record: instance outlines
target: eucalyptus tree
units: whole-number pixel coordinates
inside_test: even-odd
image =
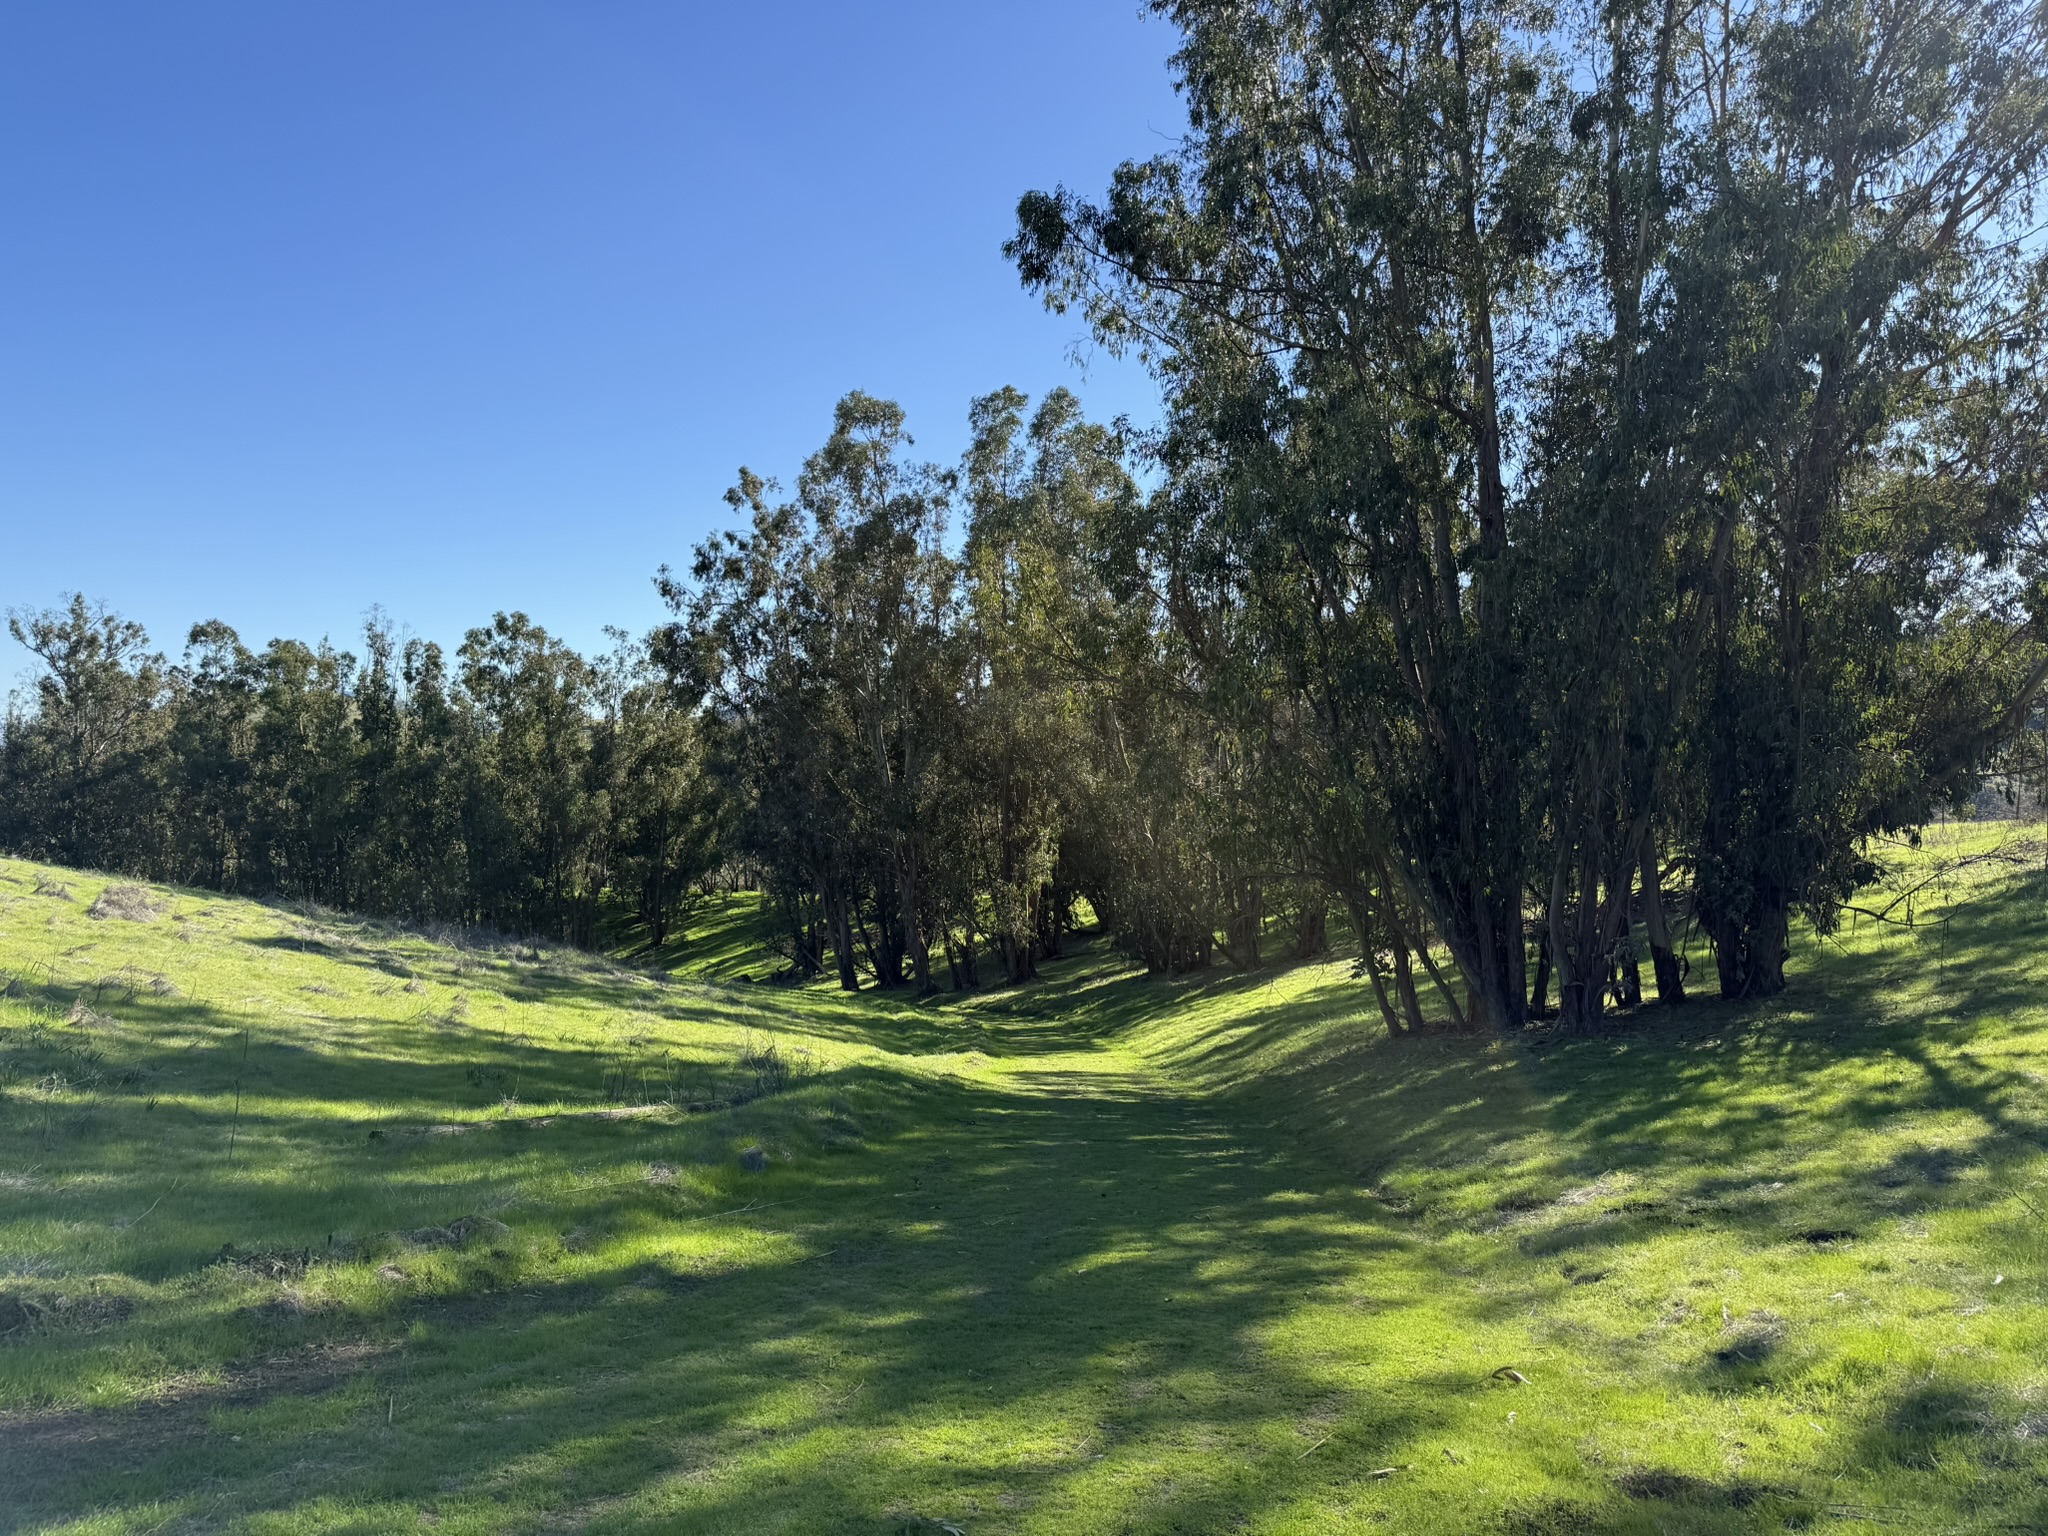
[[[793,501],[770,502],[776,488],[745,471],[727,502],[752,520],[750,532],[728,530],[698,548],[689,583],[665,571],[659,585],[679,617],[661,642],[681,684],[707,702],[729,771],[750,792],[750,841],[781,882],[794,940],[809,931],[805,907],[816,896],[845,987],[854,989],[862,951],[881,985],[902,984],[906,959],[919,989],[931,987],[930,936],[936,927],[930,818],[943,746],[959,696],[954,564],[941,546],[953,483],[945,472],[901,458],[910,443],[899,406],[855,391],[837,404],[832,435],[804,464]]]
[[[256,888],[339,905],[351,904],[350,875],[356,852],[356,734],[351,689],[356,673],[356,658],[329,645],[277,638],[252,659],[255,707],[249,741],[252,820],[249,850],[250,878]]]
[[[661,947],[689,911],[692,897],[719,862],[724,842],[724,804],[706,768],[696,717],[656,663],[649,647],[614,629],[615,652],[598,670],[602,732],[609,742],[604,775],[614,884],[627,895],[652,947]]]
[[[829,944],[842,988],[859,988],[852,908],[857,898],[857,863],[851,811],[835,787],[847,732],[833,692],[808,657],[819,620],[811,597],[820,549],[800,506],[772,500],[777,487],[743,468],[725,500],[749,525],[720,531],[697,548],[687,578],[663,567],[656,586],[678,618],[656,634],[656,652],[686,699],[699,708],[709,761],[738,810],[735,838],[766,872],[770,896],[781,913],[789,959],[803,975],[819,969]]]
[[[1177,488],[1169,543],[1187,578],[1239,593],[1325,724],[1340,792],[1383,802],[1396,862],[1454,954],[1486,1019],[1513,1028],[1524,1016],[1522,885],[1527,722],[1509,543],[1512,401],[1544,338],[1547,250],[1560,198],[1568,80],[1541,46],[1542,13],[1516,4],[1474,10],[1457,0],[1357,4],[1158,2],[1184,36],[1174,62],[1193,130],[1180,151],[1119,169],[1101,205],[1063,193],[1027,195],[1010,249],[1025,279],[1058,307],[1078,303],[1106,341],[1138,345],[1157,360],[1172,412],[1163,456]]]
[[[900,984],[906,958],[919,991],[933,987],[929,940],[936,918],[929,886],[934,857],[929,814],[942,750],[959,697],[960,654],[955,641],[956,571],[943,543],[955,481],[951,473],[901,457],[911,443],[900,406],[856,391],[839,401],[829,439],[804,465],[797,496],[817,530],[821,556],[810,597],[821,609],[808,661],[836,686],[857,747],[840,780],[877,842],[887,874],[877,889],[877,962],[883,984]]]
[[[496,614],[490,624],[469,630],[458,652],[462,700],[470,717],[464,745],[464,839],[478,919],[512,929],[552,931],[581,943],[594,938],[597,900],[606,883],[606,849],[597,833],[602,817],[589,776],[594,676],[588,662],[520,612]]]
[[[1153,361],[1170,398],[1155,549],[1170,565],[1183,630],[1231,615],[1230,664],[1248,678],[1276,668],[1310,708],[1312,784],[1339,805],[1314,856],[1334,890],[1414,903],[1449,948],[1483,1019],[1512,1028],[1525,1014],[1524,901],[1535,896],[1545,976],[1554,961],[1568,1021],[1590,1021],[1612,987],[1632,997],[1630,927],[1642,915],[1665,998],[1682,995],[1661,885],[1673,864],[1688,865],[1729,993],[1775,990],[1794,903],[1825,919],[1857,866],[1856,839],[1884,819],[1921,815],[2010,719],[2016,699],[1937,659],[1970,649],[1919,642],[1929,626],[2032,644],[2031,612],[1987,613],[1983,582],[1936,609],[1944,568],[2009,559],[2019,481],[1970,471],[1936,478],[1982,493],[1940,527],[1872,490],[1907,483],[1882,465],[1922,450],[1956,390],[2011,426],[2011,362],[2025,354],[2036,293],[2013,235],[2038,173],[2043,119],[2042,15],[2019,0],[1601,5],[1578,11],[1454,0],[1154,0],[1184,39],[1173,61],[1192,129],[1177,151],[1117,170],[1106,200],[1029,193],[1010,250],[1027,285]],[[1878,751],[1914,709],[1962,727],[1876,790]],[[2024,694],[2039,682],[2017,653],[2000,674]],[[1873,562],[1910,575],[1873,584]],[[1896,662],[1861,668],[1872,645]]]
[[[969,414],[973,440],[963,469],[970,515],[963,559],[963,623],[969,659],[964,678],[964,727],[957,735],[950,774],[964,830],[972,902],[1010,982],[1027,979],[1042,956],[1056,952],[1069,917],[1076,861],[1068,846],[1106,791],[1091,736],[1105,680],[1115,672],[1116,636],[1129,622],[1110,597],[1101,565],[1114,526],[1138,498],[1121,432],[1087,420],[1073,394],[1052,390],[1026,418],[1027,396],[1006,388],[975,400]]]
[[[218,621],[205,621],[190,629],[175,691],[177,700],[166,734],[169,816],[174,832],[172,866],[179,881],[224,890],[242,889],[247,876],[254,815],[252,750],[257,688],[255,658],[232,628]]]
[[[1743,508],[1737,555],[1715,571],[1709,687],[1698,749],[1707,783],[1697,899],[1729,993],[1767,993],[1782,987],[1788,917],[1795,903],[1826,913],[1857,877],[1856,838],[1877,820],[1924,816],[1928,796],[1977,764],[2000,723],[2041,684],[2038,669],[2022,667],[2015,696],[1985,699],[1970,668],[1941,668],[1928,626],[1970,629],[1981,588],[1958,570],[1989,576],[2007,564],[2038,487],[2039,437],[2026,383],[2039,363],[2041,288],[2025,236],[2048,142],[2048,20],[2030,3],[1909,0],[1763,9],[1720,50],[1723,157],[1680,295],[1704,286],[1730,320],[1709,388],[1721,462]],[[1986,456],[2015,435],[2025,444],[2017,458]],[[1920,723],[1945,711],[1944,739],[1930,738]],[[1992,418],[1959,438],[1956,415]]]
[[[435,643],[412,636],[397,651],[402,713],[399,757],[396,766],[381,783],[376,823],[392,885],[383,909],[417,919],[461,920],[475,907],[469,893],[467,852],[461,832],[468,819],[462,804],[462,789],[468,777],[460,766],[475,740],[458,705],[443,649]]]
[[[60,609],[9,611],[8,632],[40,665],[27,711],[9,714],[1,767],[0,825],[12,846],[25,853],[72,864],[118,867],[123,860],[147,855],[153,818],[151,757],[162,726],[160,710],[172,682],[164,656],[152,650],[145,628],[73,593]]]

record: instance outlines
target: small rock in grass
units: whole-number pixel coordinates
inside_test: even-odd
[[[678,1171],[674,1165],[656,1161],[648,1166],[645,1176],[648,1183],[655,1186],[670,1186],[676,1183],[678,1176]]]
[[[739,1158],[740,1164],[745,1171],[758,1173],[766,1170],[769,1162],[767,1153],[760,1146],[753,1146],[742,1151]]]

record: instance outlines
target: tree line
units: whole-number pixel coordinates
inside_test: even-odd
[[[371,621],[361,655],[284,639],[253,652],[222,622],[194,625],[178,664],[153,651],[144,628],[76,597],[58,609],[10,614],[10,631],[39,663],[32,696],[11,706],[0,746],[0,843],[23,855],[230,892],[301,899],[426,922],[452,923],[593,944],[607,895],[631,911],[658,945],[720,855],[717,793],[701,774],[694,723],[638,644],[589,661],[516,612],[469,631],[456,654]]]
[[[1089,919],[1157,972],[1322,952],[1341,928],[1390,1031],[1419,1029],[1426,1014],[1509,1031],[1542,1012],[1585,1028],[1609,1006],[1685,996],[1684,928],[1704,937],[1724,996],[1779,991],[1795,916],[1826,930],[1876,869],[1872,841],[1965,800],[2013,743],[2048,680],[2043,354],[2048,268],[2030,218],[2048,139],[2048,22],[2021,0],[1618,0],[1567,11],[1507,0],[1154,0],[1182,40],[1172,63],[1191,129],[1172,152],[1118,168],[1104,197],[1028,193],[1007,251],[1027,288],[1152,366],[1166,405],[1156,426],[1091,423],[1067,392],[978,398],[959,465],[920,461],[896,405],[855,392],[787,489],[744,470],[726,499],[735,524],[657,580],[672,620],[590,664],[513,615],[469,635],[456,661],[372,627],[364,660],[281,642],[256,655],[208,625],[173,669],[119,622],[77,606],[23,623],[50,676],[6,736],[7,839],[50,856],[588,937],[606,892],[652,916],[721,860],[761,884],[791,975],[920,988],[1024,980]]]

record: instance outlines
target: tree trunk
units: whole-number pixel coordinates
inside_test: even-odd
[[[964,981],[952,932],[949,926],[942,934],[943,949],[947,963],[952,990],[957,993],[965,990]]]
[[[1559,991],[1557,1029],[1570,1033],[1587,1033],[1598,1028],[1610,991],[1620,991],[1615,982],[1616,957],[1605,926],[1608,911],[1600,902],[1601,881],[1594,848],[1589,844],[1580,850],[1575,880],[1576,902],[1565,906],[1565,898],[1573,888],[1561,880],[1553,887],[1553,919],[1551,932]],[[1609,901],[1614,897],[1613,882],[1608,883]]]
[[[1547,1011],[1547,1002],[1552,966],[1549,926],[1546,922],[1539,929],[1537,962],[1531,990],[1530,1013],[1532,1017],[1543,1017]]]
[[[1617,955],[1616,971],[1617,977],[1616,995],[1619,1006],[1633,1009],[1641,1004],[1642,988],[1640,964],[1631,939],[1625,939]]]
[[[1390,1037],[1397,1037],[1404,1033],[1403,1026],[1392,1005],[1374,941],[1373,927],[1365,903],[1354,890],[1345,889],[1343,899],[1359,948],[1360,964],[1366,971],[1372,983],[1378,1003]]]
[[[1646,838],[1641,865],[1641,886],[1645,923],[1660,1003],[1677,1006],[1685,1001],[1681,969],[1673,947],[1669,923],[1665,912],[1654,840]]]
[[[1790,910],[1782,898],[1773,898],[1765,903],[1753,922],[1746,925],[1730,919],[1717,924],[1713,931],[1721,993],[1724,998],[1756,998],[1776,995],[1784,990]]]
[[[1070,910],[1071,897],[1063,897],[1058,887],[1050,886],[1041,889],[1036,900],[1037,958],[1057,959],[1062,957],[1065,926]]]
[[[1319,899],[1305,899],[1299,909],[1295,926],[1294,954],[1297,959],[1306,960],[1314,958],[1326,952],[1328,948],[1326,905]]]
[[[1238,883],[1231,895],[1230,909],[1226,918],[1223,948],[1231,963],[1241,970],[1258,969],[1261,963],[1260,937],[1263,924],[1263,892],[1257,880]]]
[[[1428,951],[1426,935],[1422,943],[1413,943],[1399,918],[1390,895],[1387,905],[1396,953],[1398,957],[1411,950],[1419,958],[1444,1002],[1454,1028],[1462,1031],[1471,1027],[1471,1021],[1467,1011],[1459,1002],[1448,981]],[[1479,999],[1484,1004],[1483,993]]]
[[[1004,967],[1006,981],[1013,985],[1019,985],[1033,978],[1036,974],[1033,946],[1029,941],[1021,941],[1013,935],[1001,934],[996,937],[996,946]]]
[[[844,991],[855,992],[859,987],[850,910],[850,900],[844,888],[827,892],[826,902],[840,985]]]
[[[1412,1032],[1421,1032],[1425,1025],[1415,983],[1409,950],[1404,940],[1397,939],[1392,948],[1392,963],[1397,992],[1403,1013]]]
[[[898,875],[898,905],[904,948],[911,960],[917,989],[920,995],[928,994],[935,990],[931,978],[930,952],[919,919],[919,891],[915,868],[899,860]]]
[[[1406,1032],[1390,1001],[1386,980],[1381,968],[1376,950],[1369,944],[1362,947],[1362,958],[1368,972],[1390,1038],[1396,1038]]]
[[[874,887],[875,933],[870,937],[864,919],[857,917],[862,944],[868,950],[879,988],[893,989],[904,985],[903,963],[904,955],[903,928],[898,918],[894,880],[878,880]]]

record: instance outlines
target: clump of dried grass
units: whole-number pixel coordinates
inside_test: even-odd
[[[88,909],[88,916],[98,920],[115,919],[138,922],[154,922],[161,913],[146,888],[131,884],[114,884],[105,888]]]

